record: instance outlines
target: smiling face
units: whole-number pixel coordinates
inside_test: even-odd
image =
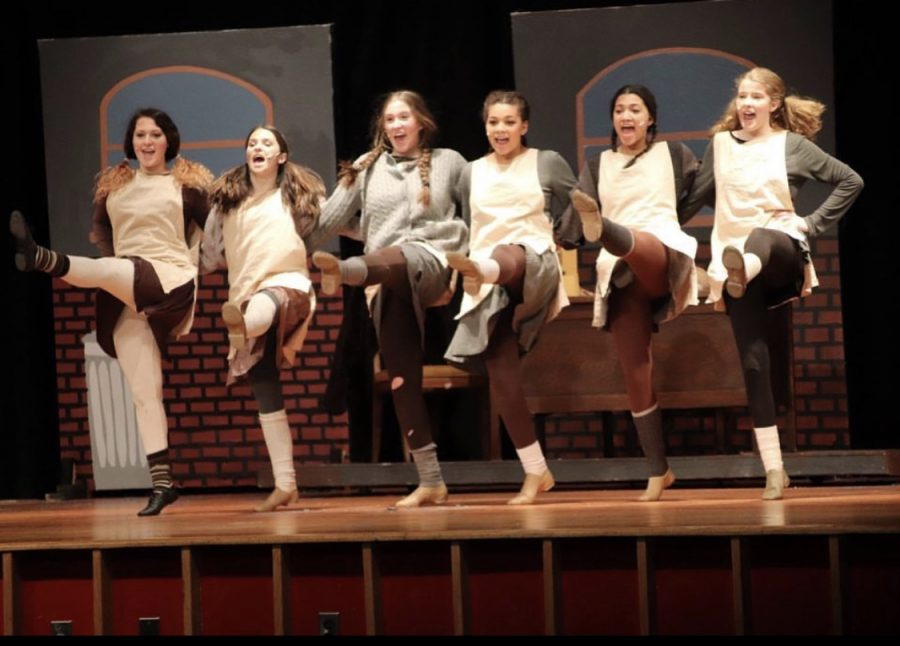
[[[247,166],[251,174],[258,177],[276,177],[279,167],[287,161],[287,153],[283,152],[274,133],[266,128],[257,128],[248,136],[245,154]]]
[[[382,115],[382,122],[385,133],[395,154],[407,157],[416,157],[420,152],[422,127],[410,106],[403,100],[395,99],[387,104]]]
[[[496,156],[503,160],[511,160],[521,152],[524,148],[522,140],[528,130],[528,121],[522,119],[519,106],[507,103],[494,103],[488,107],[485,125],[489,142]]]
[[[778,109],[780,102],[772,98],[763,83],[746,78],[740,83],[735,101],[735,106],[742,131],[750,138],[764,136],[772,131],[771,122],[771,115]]]
[[[148,173],[159,173],[166,170],[166,153],[168,146],[166,135],[153,118],[142,116],[137,119],[132,137],[132,144],[135,156],[142,170]]]
[[[631,93],[620,94],[616,99],[613,110],[613,124],[617,137],[618,151],[633,155],[637,155],[647,147],[647,137],[648,129],[655,123],[644,101],[639,95]]]

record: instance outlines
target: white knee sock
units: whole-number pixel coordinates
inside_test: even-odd
[[[495,284],[499,278],[500,271],[500,267],[496,260],[490,258],[486,259],[472,260],[477,264],[483,276],[483,282],[493,284]]]
[[[167,419],[163,401],[163,384],[160,352],[146,317],[126,306],[122,312],[113,333],[114,343],[120,366],[131,391],[135,406],[136,419],[145,453],[149,455],[167,449]]]
[[[134,293],[134,265],[132,261],[121,258],[103,258],[95,259],[76,256],[69,256],[70,265],[69,270],[62,278],[65,282],[77,287],[94,288],[100,288],[110,293],[131,308],[135,310]]]
[[[260,292],[253,295],[248,303],[244,316],[246,335],[248,339],[260,337],[271,327],[278,309],[274,300],[266,292]]]
[[[762,261],[756,254],[750,253],[744,253],[745,270],[747,279],[748,282],[754,279],[760,272],[762,268]]]
[[[516,451],[526,474],[542,475],[548,468],[539,442],[535,441],[534,443],[521,449],[516,449]]]
[[[767,472],[773,470],[783,470],[783,463],[777,426],[768,426],[770,427],[753,428],[764,467]]]
[[[283,409],[278,411],[260,414],[259,418],[272,467],[276,487],[283,491],[290,492],[296,490],[296,475],[294,465],[292,437],[286,411]]]

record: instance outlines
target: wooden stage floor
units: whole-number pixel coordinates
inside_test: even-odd
[[[621,536],[709,536],[781,534],[900,534],[900,485],[790,487],[782,501],[761,501],[761,488],[669,489],[658,503],[637,503],[638,490],[555,490],[539,496],[535,505],[512,507],[505,504],[513,492],[453,493],[445,506],[400,510],[388,509],[401,495],[302,497],[298,504],[270,513],[254,513],[251,508],[265,497],[265,493],[184,495],[157,517],[139,518],[135,514],[146,498],[99,498],[69,501],[0,501],[0,551],[214,545],[493,539],[498,538],[555,538]]]
[[[157,517],[138,518],[145,497],[107,497],[69,501],[0,501],[0,530],[2,621],[5,635],[126,635],[149,634],[180,635],[533,635],[834,634],[891,635],[900,629],[900,485],[793,486],[782,501],[761,501],[761,488],[672,488],[656,503],[637,503],[638,490],[562,489],[542,494],[534,506],[507,507],[512,491],[464,493],[451,487],[449,505],[408,510],[388,510],[400,495],[304,496],[297,505],[268,514],[251,511],[266,493],[187,494]]]

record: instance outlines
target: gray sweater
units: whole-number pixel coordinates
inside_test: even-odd
[[[825,231],[845,214],[857,197],[863,186],[863,179],[847,165],[824,152],[818,146],[799,134],[788,131],[785,144],[785,156],[787,177],[793,201],[806,180],[812,179],[834,186],[831,194],[818,208],[804,218],[808,226],[808,237],[813,238]],[[713,206],[715,202],[714,147],[711,141],[705,153],[701,168],[684,208],[684,222],[705,205]]]
[[[461,216],[455,189],[461,172],[466,163],[464,158],[454,150],[439,148],[432,151],[430,175],[430,204],[426,207],[417,200],[423,185],[415,159],[396,157],[384,152],[368,169],[360,172],[351,186],[338,185],[325,203],[316,229],[306,240],[307,247],[314,249],[341,231],[352,227],[354,215],[360,210],[359,231],[367,253],[408,242],[423,242],[442,252],[452,251],[467,252],[468,228]],[[362,157],[354,163],[360,164]]]

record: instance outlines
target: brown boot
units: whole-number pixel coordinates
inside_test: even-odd
[[[744,257],[742,253],[736,247],[729,245],[723,250],[722,261],[727,273],[725,288],[728,294],[733,298],[742,298],[746,291],[747,281],[748,283]]]
[[[247,342],[246,327],[244,317],[239,306],[227,301],[222,307],[222,318],[225,323],[227,330],[230,344],[237,350],[242,350],[245,346]]]

